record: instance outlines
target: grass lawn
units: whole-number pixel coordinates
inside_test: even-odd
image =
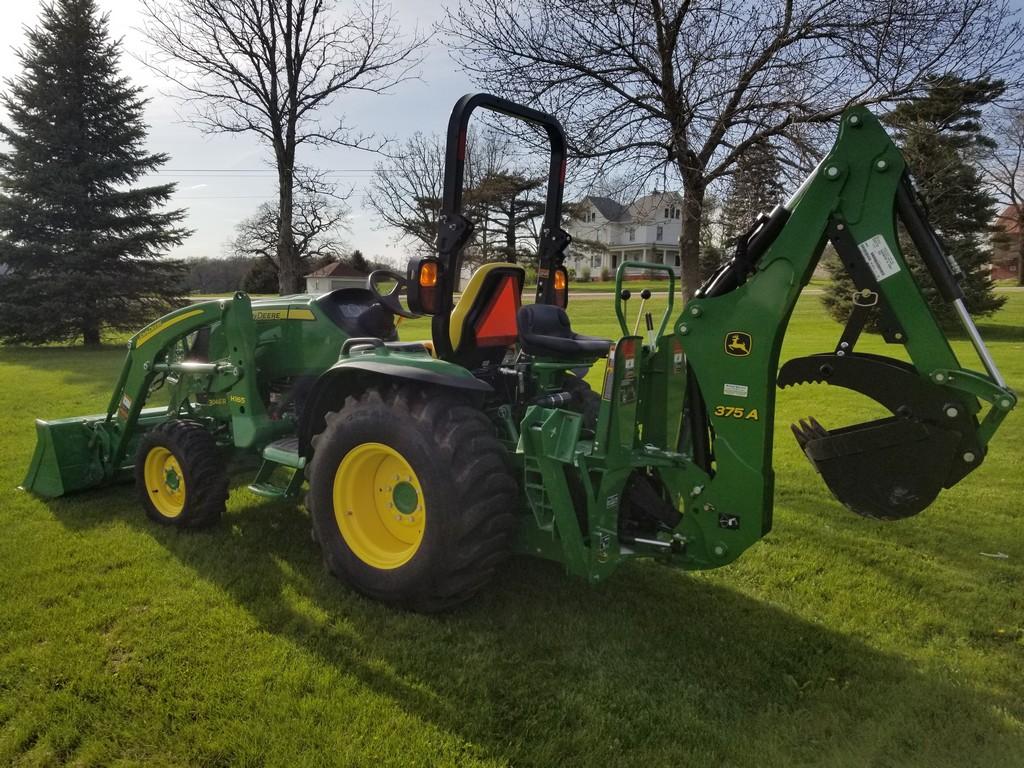
[[[324,573],[304,509],[252,496],[239,475],[222,526],[200,533],[182,533],[147,523],[129,486],[105,489],[47,503],[16,490],[33,448],[33,417],[92,413],[105,406],[123,350],[96,351],[0,348],[0,676],[0,765],[666,766],[1010,766],[1024,762],[1024,414],[1011,414],[983,466],[917,518],[888,525],[858,518],[838,506],[797,449],[787,424],[812,413],[830,427],[856,418],[855,401],[820,388],[788,389],[779,394],[776,443],[777,501],[774,531],[732,567],[689,575],[645,562],[628,564],[606,583],[592,588],[544,562],[516,558],[478,599],[457,613],[436,617],[403,614],[360,598]],[[1024,294],[1011,294],[1006,309],[982,328],[1012,385],[1024,390]],[[840,331],[807,295],[795,313],[783,357],[831,349]],[[580,331],[608,335],[615,331],[610,299],[579,297],[570,307]],[[421,320],[401,327],[406,338],[421,336],[426,326]]]

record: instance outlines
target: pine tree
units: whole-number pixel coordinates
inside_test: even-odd
[[[986,79],[966,80],[950,75],[932,77],[924,96],[900,104],[884,120],[905,157],[931,224],[943,241],[946,251],[959,265],[963,273],[960,279],[969,311],[976,316],[991,315],[1005,303],[1005,298],[995,294],[984,246],[990,235],[995,200],[984,184],[979,160],[995,143],[984,134],[981,122],[982,109],[1000,96],[1005,89],[1003,82]],[[938,321],[946,328],[957,328],[958,322],[954,309],[943,300],[908,237],[901,233],[901,246],[916,280]],[[823,297],[826,308],[839,322],[845,322],[851,307],[852,281],[837,259],[830,267],[832,278]]]
[[[758,214],[768,212],[783,200],[784,190],[781,179],[781,167],[776,152],[769,142],[762,140],[751,145],[739,159],[722,207],[722,226],[724,239],[728,244],[750,228]]]
[[[134,330],[165,311],[180,297],[184,272],[182,263],[161,258],[168,248],[178,245],[190,233],[179,226],[185,211],[161,211],[176,185],[131,186],[167,161],[167,155],[145,151],[144,97],[118,70],[121,46],[109,37],[107,16],[100,15],[95,0],[58,0],[42,9],[40,27],[28,31],[26,48],[17,53],[23,68],[1,99],[10,121],[0,126],[0,135],[8,146],[0,156],[0,258],[7,270],[0,278],[0,338],[8,342],[33,344],[82,338],[87,345],[98,345],[102,328]]]
[[[367,272],[371,271],[370,265],[361,251],[357,249],[358,250],[353,250],[349,258],[350,265],[355,269],[362,272]]]

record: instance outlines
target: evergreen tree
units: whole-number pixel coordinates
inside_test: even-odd
[[[699,262],[701,273],[706,278],[712,274],[730,255],[734,243],[735,235],[729,238],[726,230],[728,225],[725,219],[724,200],[718,195],[710,192],[706,195],[702,212],[700,238],[701,248]],[[749,222],[743,230],[749,227]]]
[[[353,268],[362,272],[367,272],[371,271],[371,267],[364,256],[359,249],[353,250],[349,258],[349,263]]]
[[[278,270],[269,257],[254,259],[251,267],[244,279],[242,289],[246,292],[252,294],[272,294],[278,292]]]
[[[942,240],[946,251],[959,265],[963,273],[960,279],[969,311],[976,316],[991,315],[1005,303],[1005,297],[996,296],[988,268],[988,256],[983,247],[990,234],[995,200],[983,182],[980,159],[995,143],[984,134],[981,122],[982,109],[1000,96],[1005,89],[1003,82],[987,79],[967,80],[949,75],[932,77],[924,96],[900,104],[884,121],[903,152],[932,225]],[[958,326],[955,310],[941,298],[927,270],[907,236],[901,232],[901,246],[916,280],[936,317],[944,327],[953,328]],[[832,278],[823,297],[824,304],[837,320],[845,322],[851,308],[852,281],[837,259],[830,267]]]
[[[8,146],[0,156],[0,256],[8,271],[0,277],[0,337],[8,342],[33,344],[82,338],[87,345],[99,344],[101,328],[135,329],[167,310],[180,296],[184,273],[183,265],[160,257],[190,233],[178,226],[185,212],[159,210],[173,192],[175,185],[131,186],[167,161],[166,154],[149,154],[145,149],[146,127],[142,119],[146,100],[118,71],[120,45],[109,38],[107,17],[99,14],[95,0],[60,0],[43,7],[39,28],[28,31],[27,47],[18,53],[23,70],[1,98],[10,121],[0,126],[0,136]]]
[[[723,235],[726,243],[730,244],[738,236],[744,233],[750,228],[758,214],[768,212],[784,199],[784,190],[781,180],[781,167],[775,150],[766,139],[751,145],[739,159],[723,204],[721,214]]]

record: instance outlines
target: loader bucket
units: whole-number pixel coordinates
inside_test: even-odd
[[[980,464],[985,452],[976,437],[978,423],[965,404],[920,376],[910,364],[881,356],[851,353],[842,357],[827,353],[789,360],[780,370],[779,385],[783,387],[803,383],[825,383],[865,394],[891,411],[893,416],[828,431],[813,416],[792,426],[797,442],[837,499],[852,511],[863,516],[887,520],[906,518],[924,510],[943,488],[949,488]]]
[[[103,416],[46,421],[36,420],[37,440],[36,447],[26,476],[20,487],[44,497],[53,498],[69,493],[101,485],[106,479],[101,457],[101,434],[90,420]]]

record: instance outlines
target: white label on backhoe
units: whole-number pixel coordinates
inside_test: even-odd
[[[859,248],[876,281],[880,281],[900,271],[900,267],[893,253],[882,235],[878,234],[859,244]]]
[[[726,383],[723,389],[723,394],[726,395],[740,397],[748,397],[748,387],[745,385]]]

